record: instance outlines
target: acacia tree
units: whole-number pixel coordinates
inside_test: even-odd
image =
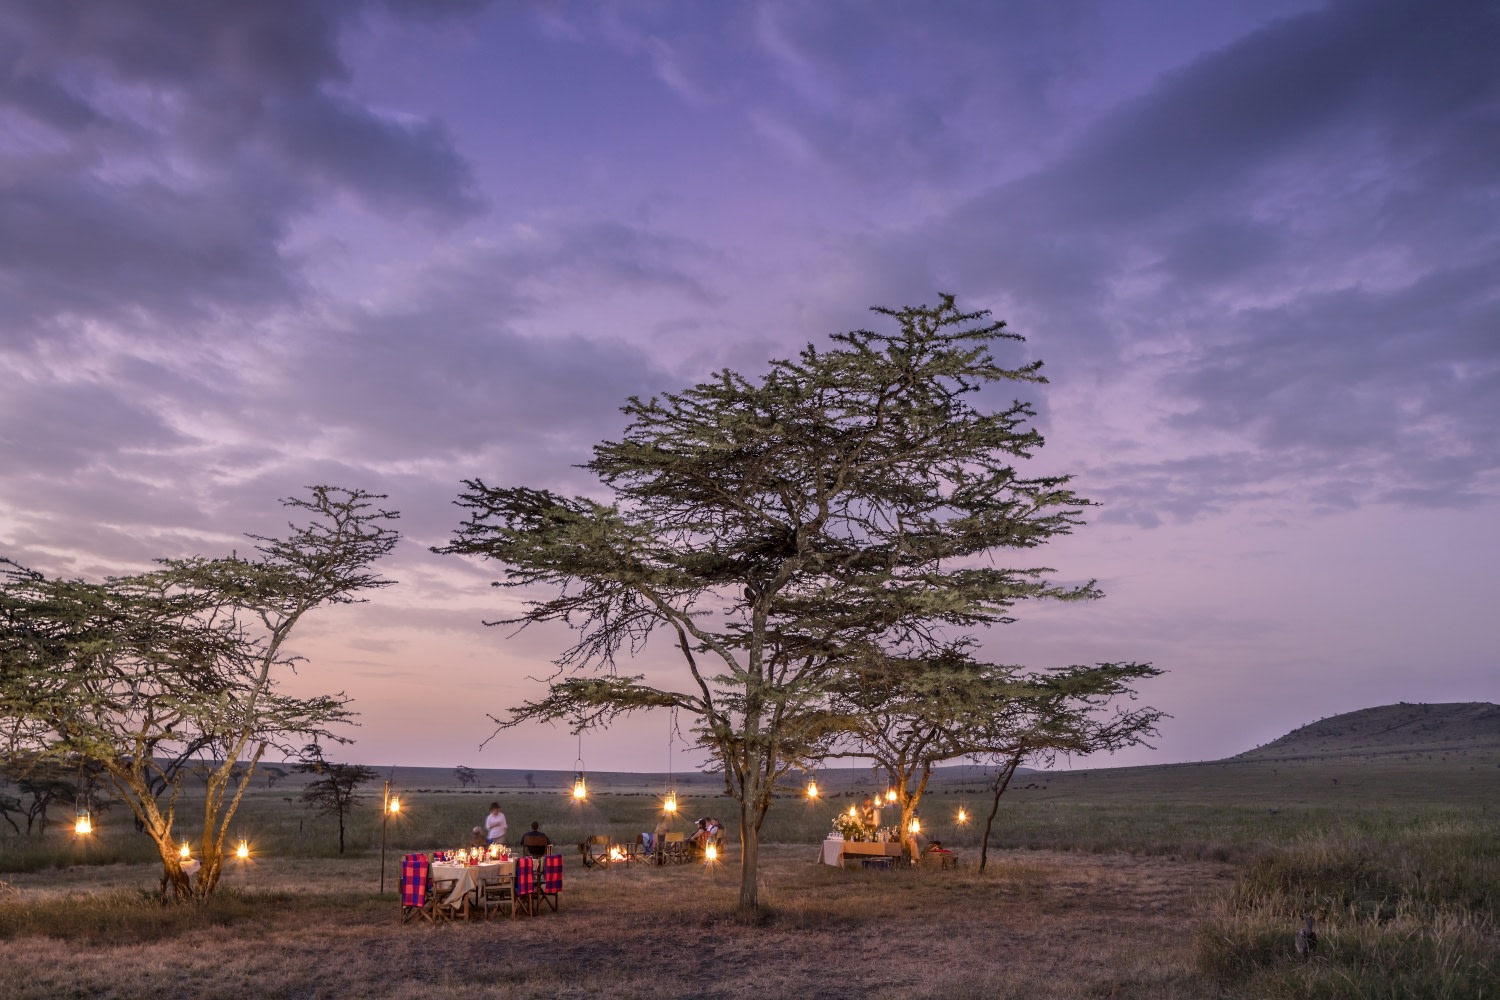
[[[1163,713],[1149,707],[1127,708],[1118,702],[1135,698],[1134,683],[1161,673],[1149,664],[1107,663],[1031,672],[1019,667],[975,662],[968,654],[968,643],[957,643],[933,658],[879,656],[851,668],[831,701],[847,739],[830,757],[867,757],[885,771],[900,808],[899,830],[911,856],[916,857],[916,840],[909,829],[935,766],[945,761],[966,758],[986,759],[995,763],[991,788],[995,801],[986,822],[981,869],[987,856],[988,837],[1000,799],[1017,767],[1026,760],[1049,759],[1059,753],[1082,754],[1116,750],[1149,738]]]
[[[301,794],[302,800],[323,814],[337,816],[339,855],[345,852],[345,819],[359,801],[358,787],[380,776],[376,769],[363,765],[330,762],[325,759],[321,745],[314,743],[305,748],[303,758],[293,769],[300,773],[317,775],[315,779],[306,785]]]
[[[460,765],[454,768],[454,774],[461,787],[466,787],[472,784],[477,786],[479,778],[478,773],[472,768],[465,765]]]
[[[281,680],[298,659],[285,646],[302,615],[321,606],[355,602],[362,591],[391,584],[371,572],[370,566],[394,546],[398,536],[387,524],[398,515],[375,506],[377,495],[322,486],[284,504],[313,518],[283,538],[254,537],[256,556],[161,561],[155,571],[98,583],[50,579],[12,565],[0,583],[0,712],[8,751],[27,750],[59,761],[91,763],[155,842],[164,865],[163,891],[171,898],[207,900],[218,885],[230,823],[262,757],[269,748],[289,754],[305,740],[340,739],[329,728],[351,718],[343,694],[297,698],[281,690]],[[174,829],[182,783],[195,769],[204,779],[199,841],[200,869],[192,879],[182,870]]]
[[[758,835],[780,777],[822,755],[831,737],[825,698],[848,661],[872,643],[919,652],[940,645],[940,631],[1005,622],[1014,603],[1029,598],[1087,599],[1096,595],[1091,584],[1066,589],[1047,582],[1045,568],[1005,568],[994,561],[1001,550],[1032,548],[1073,528],[1083,505],[1062,476],[1023,477],[1014,466],[1042,444],[1023,401],[989,412],[974,408],[975,394],[990,384],[1042,382],[1039,362],[1006,369],[990,353],[996,341],[1021,339],[983,313],[962,313],[948,295],[936,307],[877,309],[898,331],[837,333],[830,350],[807,346],[795,359],[773,361],[766,376],[754,380],[728,370],[685,391],[627,402],[625,435],[597,445],[587,466],[614,495],[611,503],[522,487],[497,488],[471,479],[457,501],[469,514],[444,552],[492,558],[504,568],[500,585],[541,593],[510,624],[564,621],[577,632],[543,698],[514,708],[499,724],[566,719],[577,729],[606,724],[622,712],[670,706],[690,715],[698,743],[711,753],[739,807],[742,910],[758,909]],[[685,675],[680,685],[653,685],[615,672],[616,658],[661,632],[675,645]]]

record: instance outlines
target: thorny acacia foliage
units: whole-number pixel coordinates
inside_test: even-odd
[[[7,752],[28,751],[47,761],[98,765],[108,788],[127,805],[158,847],[164,866],[164,885],[173,897],[207,899],[217,885],[230,821],[260,759],[269,748],[292,754],[305,739],[339,739],[328,728],[351,717],[342,694],[299,698],[281,692],[278,679],[297,661],[284,646],[301,615],[321,605],[356,602],[358,591],[390,585],[369,567],[394,546],[399,535],[385,524],[398,515],[374,506],[378,495],[316,486],[308,499],[290,498],[284,504],[314,518],[282,538],[253,537],[257,556],[161,560],[156,571],[98,582],[50,579],[12,564],[0,580],[0,715]],[[202,777],[205,788],[198,849],[202,866],[195,881],[184,874],[176,850],[177,803],[183,780],[190,772]]]
[[[833,687],[830,705],[845,739],[827,756],[869,758],[885,771],[901,814],[898,826],[911,851],[916,847],[909,830],[935,765],[966,757],[991,765],[995,808],[1020,764],[1049,761],[1058,754],[1081,755],[1114,750],[1146,740],[1163,714],[1154,708],[1122,705],[1135,697],[1134,684],[1162,672],[1147,663],[1103,663],[1037,671],[974,661],[968,641],[959,641],[930,657],[878,655],[850,667]],[[986,839],[996,811],[993,807],[986,822]]]
[[[581,729],[643,707],[674,706],[694,716],[697,736],[723,769],[728,789],[740,802],[744,853],[741,904],[754,906],[754,840],[780,775],[818,756],[832,736],[824,701],[843,665],[874,647],[922,651],[938,645],[941,630],[1006,622],[1013,603],[1028,598],[1082,599],[1096,596],[1091,585],[1070,589],[1050,585],[1044,568],[1004,568],[982,559],[1002,549],[1029,549],[1071,529],[1084,502],[1067,488],[1067,477],[1024,478],[1013,465],[1042,443],[1022,402],[988,413],[972,405],[976,393],[993,382],[1042,382],[1039,363],[1005,369],[990,353],[997,340],[1020,339],[982,313],[964,313],[946,296],[938,306],[875,311],[899,326],[894,334],[860,331],[835,335],[832,350],[808,347],[755,381],[728,370],[686,391],[627,402],[624,437],[597,445],[588,467],[615,495],[612,504],[522,487],[496,488],[472,479],[458,501],[470,514],[445,552],[486,556],[505,567],[500,586],[552,591],[509,623],[567,622],[577,635],[546,698],[514,709],[503,725],[534,719],[568,719]],[[682,656],[686,684],[663,688],[614,673],[617,658],[659,631],[670,637]]]

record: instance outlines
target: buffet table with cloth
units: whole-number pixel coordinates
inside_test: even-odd
[[[467,916],[469,897],[476,894],[481,879],[493,876],[505,877],[515,875],[516,861],[488,861],[475,865],[432,863],[430,869],[432,883],[453,878],[457,880],[454,889],[440,901],[440,905],[458,910]]]
[[[848,860],[879,858],[901,858],[905,852],[904,845],[898,842],[868,842],[831,839],[823,841],[820,857],[820,863],[840,867]]]

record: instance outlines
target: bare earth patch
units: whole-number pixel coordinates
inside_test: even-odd
[[[74,933],[59,938],[24,929],[0,942],[7,997],[297,998],[386,997],[747,997],[1198,997],[1205,993],[1193,967],[1193,937],[1208,891],[1233,876],[1229,865],[1142,857],[1028,852],[992,857],[988,872],[844,872],[813,864],[813,847],[770,847],[765,856],[764,895],[771,913],[755,927],[730,918],[738,873],[694,867],[585,871],[570,863],[560,914],[444,925],[400,924],[396,902],[375,895],[378,868],[370,861],[260,861],[226,879],[227,894],[241,903],[208,921],[124,943]],[[88,906],[88,899],[125,899],[154,880],[146,865],[17,875],[4,907]]]

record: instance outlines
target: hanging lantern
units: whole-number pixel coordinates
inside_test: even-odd
[[[897,802],[898,798],[897,790],[893,787],[890,787],[886,793],[886,800],[891,803]]]
[[[856,819],[858,815],[857,809],[855,805],[851,804],[848,810],[848,815],[850,819]]]
[[[235,854],[236,858],[242,861],[248,859],[250,855],[250,850],[247,841],[242,838],[239,842]]]
[[[677,810],[677,800],[675,790],[669,790],[666,796],[663,806],[664,812],[671,814],[675,814]]]
[[[398,814],[401,808],[400,797],[392,796],[389,801],[388,807],[390,814]]]
[[[91,816],[86,799],[79,798],[77,806],[74,830],[75,834],[80,836],[89,835],[93,832],[92,827]]]
[[[587,795],[587,789],[584,774],[580,769],[575,775],[572,791],[572,797],[578,801],[582,801],[586,799]]]
[[[959,807],[957,814],[957,822],[960,824],[965,824],[968,819],[967,813],[963,807]]]
[[[915,835],[920,832],[920,823],[917,817],[913,816],[908,828],[910,834]]]
[[[189,843],[184,841],[180,847],[179,856],[182,861],[191,861],[191,852]]]
[[[709,842],[705,849],[705,864],[712,864],[717,860],[718,852],[716,844]]]
[[[816,781],[811,779],[807,782],[806,794],[809,799],[816,799],[819,793]]]

